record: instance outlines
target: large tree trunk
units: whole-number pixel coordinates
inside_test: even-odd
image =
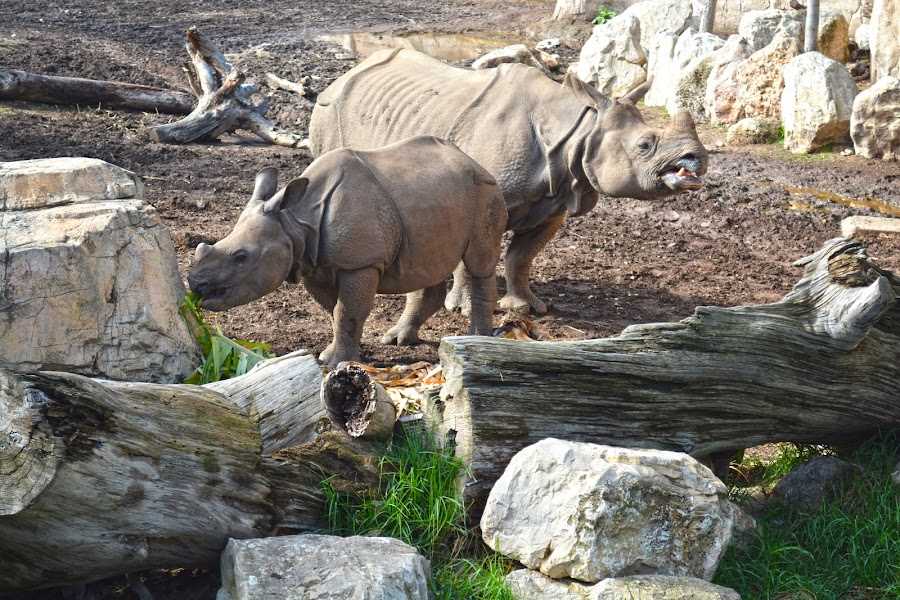
[[[0,592],[90,581],[129,572],[162,567],[188,567],[214,565],[229,538],[261,537],[277,531],[308,531],[320,526],[324,505],[320,482],[327,476],[338,490],[366,490],[378,484],[378,459],[373,445],[351,437],[328,418],[320,396],[322,373],[312,356],[297,354],[271,362],[225,386],[235,401],[205,387],[98,381],[72,374],[56,373],[15,374],[0,370]],[[299,434],[288,434],[289,423]],[[302,444],[285,447],[286,441]]]
[[[77,78],[46,76],[8,69],[0,69],[0,100],[16,100],[52,104],[91,106],[101,105],[107,108],[169,113],[174,114],[186,114],[191,111],[194,101],[190,94],[182,92],[124,83]]]
[[[728,308],[699,307],[693,316],[680,322],[631,326],[618,337],[598,340],[531,343],[481,337],[444,338],[439,352],[447,381],[442,391],[443,417],[439,430],[469,467],[464,490],[477,516],[491,487],[516,451],[549,436],[621,446],[683,451],[699,457],[776,441],[815,443],[853,442],[877,430],[900,426],[900,310],[897,305],[898,281],[872,263],[858,243],[841,239],[829,241],[824,249],[796,264],[806,267],[804,277],[784,300],[770,305]]]
[[[158,142],[179,144],[203,140],[214,140],[223,134],[241,129],[251,131],[267,142],[288,147],[307,148],[309,143],[300,136],[280,129],[264,117],[268,104],[264,101],[254,105],[251,98],[257,87],[244,84],[245,75],[232,68],[216,45],[192,26],[186,33],[188,40],[186,48],[190,56],[194,72],[190,74],[191,85],[199,99],[196,108],[186,117],[180,121],[155,127],[149,131],[151,138]]]

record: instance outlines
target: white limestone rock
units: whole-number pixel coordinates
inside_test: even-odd
[[[472,70],[480,70],[489,68],[493,68],[505,63],[522,63],[539,69],[549,77],[550,73],[548,66],[538,59],[532,51],[525,44],[516,44],[495,50],[481,57],[473,62],[471,66]],[[543,52],[539,54],[547,54]]]
[[[850,74],[844,66],[818,52],[809,52],[796,57],[789,62],[784,71],[785,86],[782,98],[782,119],[785,131],[784,147],[793,153],[807,153],[830,143],[848,140],[853,103],[858,91],[856,84]]]
[[[708,54],[692,61],[680,74],[667,107],[670,114],[674,114],[678,110],[688,110],[696,123],[704,123],[709,120],[704,105],[705,91],[715,58],[714,54]]]
[[[751,117],[740,120],[729,128],[726,134],[726,142],[731,145],[764,144],[775,142],[777,140],[781,124],[779,121]]]
[[[669,31],[665,31],[655,36],[648,54],[648,78],[652,77],[653,82],[651,88],[644,97],[644,103],[648,106],[666,106],[669,100],[677,78],[678,70],[674,68],[675,60],[675,48],[679,40],[679,36]]]
[[[590,583],[622,575],[655,574],[711,578],[742,514],[727,498],[725,486],[705,467],[687,455],[673,452],[623,449],[592,444],[546,439],[518,452],[490,493],[481,522],[483,538],[489,546],[552,578],[569,577]]]
[[[737,108],[734,112],[736,119],[747,117],[758,117],[772,119],[781,119],[781,99],[784,88],[784,68],[793,58],[801,53],[802,49],[797,38],[780,31],[768,46],[750,55],[751,56],[736,66],[734,80],[738,93]]]
[[[695,578],[664,576],[633,576],[618,578],[608,578],[592,586],[568,580],[559,582],[533,570],[522,569],[510,573],[506,579],[506,584],[516,600],[740,600],[740,596],[733,590]]]
[[[561,581],[548,577],[537,571],[529,569],[519,569],[508,574],[505,580],[505,584],[516,600],[587,600],[592,586],[571,580]]]
[[[0,265],[0,281],[6,282],[0,292],[0,366],[16,371],[59,370],[118,380],[176,383],[189,376],[199,359],[198,347],[177,306],[185,292],[169,232],[158,220],[154,208],[143,201],[143,186],[136,175],[103,161],[85,158],[60,158],[0,163],[0,254],[6,258]]]
[[[674,106],[673,101],[677,91],[679,81],[696,59],[709,55],[723,46],[724,42],[720,37],[707,33],[698,33],[694,28],[688,28],[678,36],[670,50],[673,35],[670,31],[659,34],[653,41],[654,53],[650,55],[651,61],[648,67],[648,75],[653,75],[653,86],[643,100],[647,106],[667,106],[671,112]],[[701,92],[698,106],[702,104],[703,91]],[[704,114],[701,106],[700,114]]]
[[[885,160],[900,160],[900,79],[893,77],[884,77],[869,88],[858,94],[854,100],[850,124],[851,135],[856,154],[868,158],[881,158]]]
[[[900,4],[895,0],[874,0],[869,31],[871,54],[871,80],[875,82],[886,76],[900,77]]]
[[[646,80],[646,55],[640,43],[641,33],[640,23],[636,17],[621,15],[602,25],[595,26],[591,36],[580,52],[579,61],[568,68],[582,80],[591,84],[608,97],[625,95],[632,89]]]
[[[398,540],[380,537],[354,537],[346,538],[311,534],[246,540],[230,539],[221,557],[222,586],[217,595],[217,600],[344,600],[354,598],[369,600],[429,600],[432,596],[428,586],[430,563],[414,548]]]
[[[749,42],[754,48],[758,50],[768,46],[779,32],[798,39],[802,45],[804,29],[802,25],[791,11],[771,9],[764,10],[752,10],[745,13],[741,19],[738,29],[738,34]]]
[[[721,49],[716,51],[704,94],[704,109],[711,123],[715,125],[730,124],[739,120],[742,110],[738,101],[739,91],[736,76],[736,68],[755,51],[747,40],[736,34],[729,37]]]
[[[624,17],[632,16],[640,20],[640,42],[644,51],[648,52],[653,41],[662,31],[670,31],[679,35],[691,24],[693,13],[693,6],[691,0],[644,0],[633,4],[619,16]]]

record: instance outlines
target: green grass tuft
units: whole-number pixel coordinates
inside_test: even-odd
[[[201,364],[184,383],[199,385],[243,375],[259,362],[275,356],[269,350],[268,344],[243,340],[234,340],[225,336],[220,326],[216,324],[214,330],[207,324],[200,308],[200,300],[191,291],[178,304],[183,317],[188,323],[201,346],[203,359]]]
[[[438,600],[514,600],[504,585],[505,576],[513,567],[513,563],[480,544],[480,548],[466,552],[461,549],[471,542],[471,533],[465,525],[465,508],[457,498],[457,477],[463,465],[450,449],[438,449],[431,436],[410,435],[396,442],[383,455],[380,466],[382,485],[376,496],[369,498],[339,493],[326,479],[323,484],[326,500],[327,526],[323,533],[346,536],[371,534],[399,539],[415,547],[432,562],[434,592]]]
[[[846,459],[859,467],[859,475],[833,498],[825,502],[814,513],[792,514],[777,505],[770,506],[766,514],[757,520],[759,528],[748,543],[730,548],[719,568],[714,582],[735,589],[744,599],[791,598],[815,598],[819,600],[877,599],[900,598],[900,496],[892,478],[892,466],[900,448],[897,434],[864,443]],[[801,451],[777,461],[774,473],[782,471],[791,463],[804,462],[798,458],[805,451],[820,451],[822,447],[800,447]]]

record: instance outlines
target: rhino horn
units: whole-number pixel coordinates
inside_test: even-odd
[[[630,101],[634,104],[637,104],[646,94],[652,88],[653,78],[651,75],[647,80],[630,91],[624,98]]]
[[[566,73],[562,84],[563,88],[570,89],[585,107],[596,108],[599,112],[604,112],[611,106],[612,101],[601,93],[594,87],[580,79],[577,75],[570,71]]]
[[[689,111],[685,110],[678,110],[672,114],[669,128],[677,132],[691,132],[695,131],[695,123]]]
[[[304,176],[290,181],[287,186],[269,199],[265,204],[263,210],[265,214],[273,214],[281,210],[289,209],[298,203],[302,199],[306,192],[310,180]]]
[[[264,201],[270,198],[277,190],[277,169],[274,167],[265,167],[258,172],[256,176],[254,190],[251,201]]]
[[[195,263],[200,261],[211,252],[213,248],[209,245],[201,242],[197,247],[195,251],[195,258],[194,256]]]

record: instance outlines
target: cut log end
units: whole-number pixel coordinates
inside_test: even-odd
[[[350,436],[377,439],[387,439],[391,436],[397,416],[394,404],[382,386],[372,381],[363,368],[353,365],[343,365],[327,374],[322,385],[322,398],[326,409],[334,422],[341,424]]]

